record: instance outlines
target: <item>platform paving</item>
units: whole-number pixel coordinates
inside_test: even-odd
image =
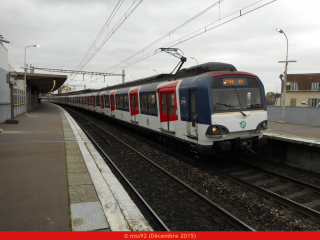
[[[65,159],[65,145],[61,118],[57,107],[41,104],[29,112],[29,116],[23,115],[16,118],[20,120],[20,124],[0,124],[0,128],[4,130],[0,134],[0,230],[9,231],[70,231],[69,224],[67,177]]]
[[[26,115],[19,116],[20,123],[12,125],[4,123],[0,124],[0,178],[0,231],[92,231],[96,230],[127,231],[134,230],[138,231],[153,230],[145,219],[84,133],[68,113],[58,106],[50,103],[42,103]]]
[[[320,126],[308,125],[304,124],[286,123],[284,124],[273,121],[268,121],[268,128],[264,133],[263,135],[268,138],[276,139],[278,140],[285,141],[311,146],[320,147]]]

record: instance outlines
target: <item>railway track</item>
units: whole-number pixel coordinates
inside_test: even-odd
[[[249,231],[255,231],[255,229],[246,224],[230,213],[216,204],[206,197],[164,169],[142,154],[137,150],[133,148],[100,126],[78,112],[75,111],[68,108],[67,111],[73,115],[78,123],[97,147],[118,172],[118,173],[139,199],[140,203],[142,203],[147,210],[148,208],[148,215],[152,215],[153,220],[156,224],[159,230],[170,230],[161,219],[147,203],[147,202],[139,193],[119,169],[113,161],[107,156],[106,151],[107,148],[98,143],[102,140],[97,140],[89,133],[88,128],[92,130],[96,134],[98,134],[108,147],[111,148],[115,147],[115,141],[123,147],[117,146],[117,149],[123,149],[124,146],[129,151],[137,156],[157,171],[153,174],[160,174],[171,181],[163,181],[170,186],[169,182],[172,182],[179,186],[180,190],[177,192],[192,196],[193,199],[188,199],[191,203],[196,200],[202,203],[201,211],[206,212],[209,208],[215,213],[220,216],[221,220],[214,218],[215,222],[219,223],[226,219],[234,228],[234,230]],[[79,117],[84,120],[86,121],[79,121]],[[137,188],[141,188],[141,186],[137,186]],[[205,210],[203,210],[203,206],[205,206]],[[228,229],[220,229],[224,231]]]
[[[320,188],[316,186],[291,178],[284,175],[269,171],[247,163],[239,162],[237,166],[233,166],[225,168],[219,168],[213,167],[212,170],[218,174],[246,187],[267,197],[274,200],[303,214],[320,220],[320,212],[312,208],[320,206]],[[309,195],[309,199],[313,199],[310,201],[302,204],[294,200],[302,196],[306,196]],[[279,193],[284,192],[284,194],[276,194]]]
[[[247,177],[247,183],[260,182],[262,187],[267,186],[277,186],[277,181],[271,184],[270,176],[258,173],[258,169],[253,170],[250,166],[239,163],[237,166],[221,167],[215,171],[211,169],[218,166],[202,162],[200,162],[192,157],[160,145],[158,142],[150,141],[144,136],[139,136],[127,129],[115,124],[106,124],[105,120],[99,119],[85,112],[79,111],[83,114],[87,116],[88,120],[79,117],[90,131],[95,133],[99,132],[103,136],[99,136],[103,145],[104,143],[103,151],[117,150],[117,154],[121,152],[117,142],[105,134],[102,129],[89,122],[98,122],[99,126],[118,136],[128,145],[133,146],[141,153],[145,155],[174,175],[208,199],[235,216],[251,228],[251,229],[281,231],[285,230],[289,231],[296,230],[318,230],[320,225],[319,218],[313,213],[316,212],[314,208],[311,214],[307,215],[301,211],[295,211],[293,207],[288,207],[286,204],[268,200],[272,198],[255,191],[243,185],[232,180],[223,174],[222,167],[225,174],[244,172],[240,175],[235,175],[232,177]],[[163,178],[158,176],[164,176],[156,170],[151,170],[152,175],[137,183],[132,183],[137,190],[150,204],[152,208],[169,227],[170,230],[213,230],[208,228],[202,229],[200,225],[192,229],[186,229],[179,227],[168,220],[168,218],[175,219],[176,215],[167,214],[165,207],[159,211],[163,202],[153,203],[148,200],[149,196],[153,194],[159,190],[146,192],[146,183],[154,177],[162,178],[159,182],[158,187],[161,188],[165,185],[174,185],[171,180],[166,181],[167,177]],[[201,202],[185,190],[174,187],[173,192],[182,192],[180,198],[185,193],[190,197],[185,197],[185,200],[176,199],[172,200],[182,202],[186,200],[194,203]],[[206,213],[211,209],[202,203],[197,209],[193,210],[195,212],[201,208]],[[116,158],[126,158],[126,154],[132,156],[137,154],[127,152],[116,156]],[[129,164],[133,159],[126,161],[117,162],[117,166]],[[190,215],[175,221],[184,221],[184,219],[191,219],[196,217]],[[209,224],[215,224],[225,218],[214,217],[216,221]],[[179,205],[175,205],[174,211],[179,211]],[[301,192],[292,188],[290,193]],[[195,224],[188,220],[184,224]],[[252,169],[252,174],[244,171]],[[160,188],[161,194],[166,194]],[[138,168],[138,164],[131,169]],[[144,169],[145,172],[150,172],[150,170]],[[168,197],[172,195],[172,193],[168,193]],[[226,227],[223,230],[231,230]],[[217,227],[215,230],[222,230]],[[163,195],[158,195],[159,199]],[[189,207],[185,205],[185,210]],[[256,176],[260,174],[260,178]],[[140,157],[139,161],[142,162]]]

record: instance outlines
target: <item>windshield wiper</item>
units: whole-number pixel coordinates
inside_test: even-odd
[[[227,104],[217,103],[216,104],[224,106],[235,109],[236,110],[243,114],[245,116],[247,116],[245,113],[240,110],[239,110],[232,106]]]

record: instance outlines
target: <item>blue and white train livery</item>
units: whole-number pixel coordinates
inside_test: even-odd
[[[160,140],[176,147],[184,147],[200,155],[209,156],[215,155],[219,151],[228,151],[236,149],[250,149],[253,142],[263,143],[262,139],[263,130],[267,129],[267,113],[265,95],[263,84],[255,74],[237,71],[233,65],[224,63],[216,63],[212,62],[181,70],[174,75],[162,74],[105,88],[89,93],[75,93],[67,95],[49,96],[48,101],[71,105],[104,115],[137,128],[144,129],[155,135]]]

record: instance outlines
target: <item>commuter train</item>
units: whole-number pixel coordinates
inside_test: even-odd
[[[200,156],[212,156],[220,152],[232,152],[238,149],[251,149],[254,142],[262,146],[265,142],[262,138],[263,130],[267,129],[267,112],[264,88],[262,83],[256,75],[238,71],[232,64],[210,62],[178,71],[175,75],[167,74],[162,74],[138,80],[103,88],[96,92],[86,93],[77,92],[72,94],[65,95],[47,96],[48,101],[70,105],[104,115],[127,124],[133,127],[143,129],[154,135],[161,141],[177,148],[186,148]]]

